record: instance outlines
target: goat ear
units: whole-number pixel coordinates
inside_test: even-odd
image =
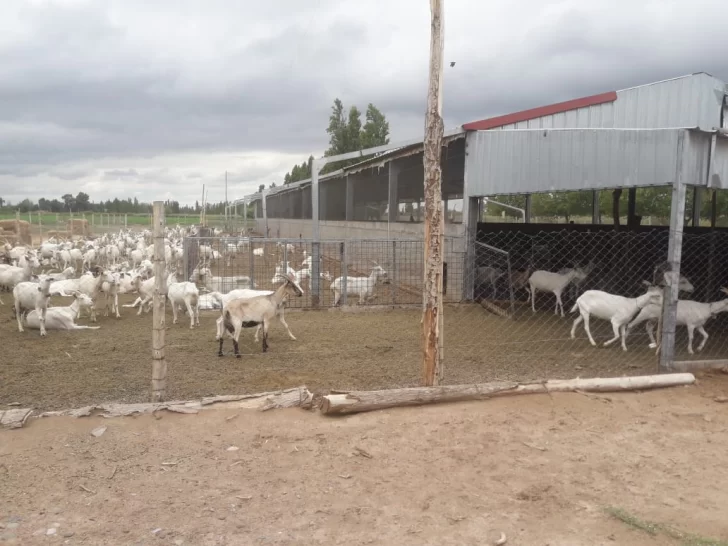
[[[728,294],[728,288],[724,287],[721,287],[720,291],[726,294]]]

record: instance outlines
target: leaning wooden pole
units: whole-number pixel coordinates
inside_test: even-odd
[[[444,46],[443,35],[443,0],[431,0],[431,35],[429,77],[423,158],[424,164],[424,186],[425,208],[424,231],[424,305],[422,325],[423,361],[423,386],[439,385],[443,377],[442,354],[442,288],[444,219],[442,207],[441,171],[441,155],[443,135],[442,102],[443,53]]]
[[[167,287],[166,283],[164,241],[165,214],[163,201],[155,201],[153,205],[154,279],[153,305],[152,356],[152,402],[160,402],[165,400],[167,380],[167,365],[165,355],[165,310]]]

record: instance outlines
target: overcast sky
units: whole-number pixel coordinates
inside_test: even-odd
[[[228,170],[230,198],[255,191],[260,183],[279,183],[293,163],[323,152],[329,140],[325,130],[334,97],[364,110],[371,101],[389,118],[392,141],[422,137],[423,132],[429,50],[429,2],[425,0],[268,0],[264,2],[233,0],[0,0],[0,196],[15,202],[84,191],[94,200],[133,197],[146,201],[170,198],[189,204],[201,196],[201,183],[208,184],[211,202],[224,199],[224,172]],[[445,0],[445,57],[458,63],[445,71],[444,110],[447,128],[485,117],[704,70],[728,82],[728,44],[724,0],[660,0],[641,4],[632,0],[543,2],[537,0],[489,1]]]

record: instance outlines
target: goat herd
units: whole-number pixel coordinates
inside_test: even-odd
[[[652,281],[641,281],[647,292],[637,297],[626,297],[599,290],[587,290],[577,297],[570,313],[579,311],[579,315],[574,321],[569,336],[574,340],[576,329],[582,322],[591,345],[597,346],[590,329],[590,317],[611,321],[614,337],[604,342],[604,346],[608,346],[621,338],[622,349],[627,352],[626,339],[631,329],[644,322],[650,342],[649,347],[653,349],[658,347],[654,336],[654,328],[662,312],[663,287],[669,282],[668,263],[655,265]],[[533,314],[536,313],[535,301],[537,292],[552,293],[555,297],[555,314],[565,317],[561,296],[566,288],[572,284],[578,294],[579,287],[593,270],[595,265],[592,260],[586,267],[564,268],[557,272],[529,269],[512,273],[509,282],[514,290],[523,289],[527,291]],[[704,327],[708,320],[728,310],[728,298],[706,303],[682,299],[678,300],[676,325],[686,326],[688,337],[687,351],[694,355],[693,344],[695,329],[703,336],[697,351],[702,351],[709,337]],[[478,266],[475,284],[491,284],[494,296],[496,292],[496,281],[505,274],[504,270],[488,266]],[[684,275],[680,275],[678,281],[678,293],[693,293],[694,287]],[[728,288],[723,287],[719,290],[728,296]]]
[[[89,238],[73,241],[48,240],[37,247],[5,244],[0,249],[0,290],[12,292],[14,303],[13,309],[20,333],[26,328],[39,330],[44,337],[48,330],[98,329],[100,327],[81,325],[76,322],[86,312],[92,323],[97,322],[96,309],[99,300],[104,299],[104,316],[120,317],[118,294],[138,294],[136,301],[121,307],[138,307],[137,315],[151,309],[155,285],[152,260],[154,251],[151,231],[137,232],[123,230],[93,239]],[[277,264],[271,284],[279,285],[276,290],[257,290],[250,276],[214,276],[210,266],[223,260],[229,266],[237,252],[250,250],[250,237],[222,238],[222,254],[207,244],[196,244],[200,259],[186,282],[177,280],[183,268],[183,243],[186,235],[195,235],[195,227],[165,227],[166,301],[171,304],[174,324],[178,323],[178,310],[185,310],[190,318],[190,329],[199,326],[199,309],[220,309],[221,313],[216,322],[216,338],[220,343],[218,354],[222,356],[223,335],[227,333],[233,340],[235,355],[240,358],[238,342],[242,328],[256,327],[255,338],[257,343],[262,328],[262,346],[264,353],[268,347],[268,329],[271,319],[278,318],[292,340],[296,340],[284,318],[285,303],[289,298],[302,296],[304,279],[311,288],[312,259],[304,249],[302,264],[298,271],[291,268],[289,262]],[[387,272],[374,261],[369,277],[350,276],[334,278],[321,267],[320,277],[329,282],[335,305],[339,304],[343,292],[359,296],[359,303],[372,300],[378,281],[388,282]],[[50,296],[72,298],[67,306],[51,306]],[[262,247],[253,249],[254,259],[267,259]],[[290,257],[295,253],[295,246],[288,243],[286,250]],[[283,244],[278,242],[273,252],[280,257]]]

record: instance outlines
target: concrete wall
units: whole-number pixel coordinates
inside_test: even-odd
[[[422,223],[401,223],[345,221],[327,221],[321,220],[320,225],[321,239],[424,239],[424,227]],[[267,236],[273,238],[311,238],[312,234],[311,220],[268,218],[268,225],[269,231]],[[461,238],[465,232],[462,224],[445,224],[445,237],[452,237]],[[256,231],[266,236],[264,219],[258,218],[256,222]]]
[[[343,221],[322,221],[320,223],[321,240],[374,239],[393,239],[424,240],[424,227],[422,223],[402,223]],[[463,224],[445,224],[446,241],[444,259],[448,264],[448,284],[446,301],[459,301],[463,283],[465,242]],[[269,238],[310,239],[312,235],[311,220],[268,218]],[[256,220],[256,231],[265,236],[265,224],[262,218]]]

